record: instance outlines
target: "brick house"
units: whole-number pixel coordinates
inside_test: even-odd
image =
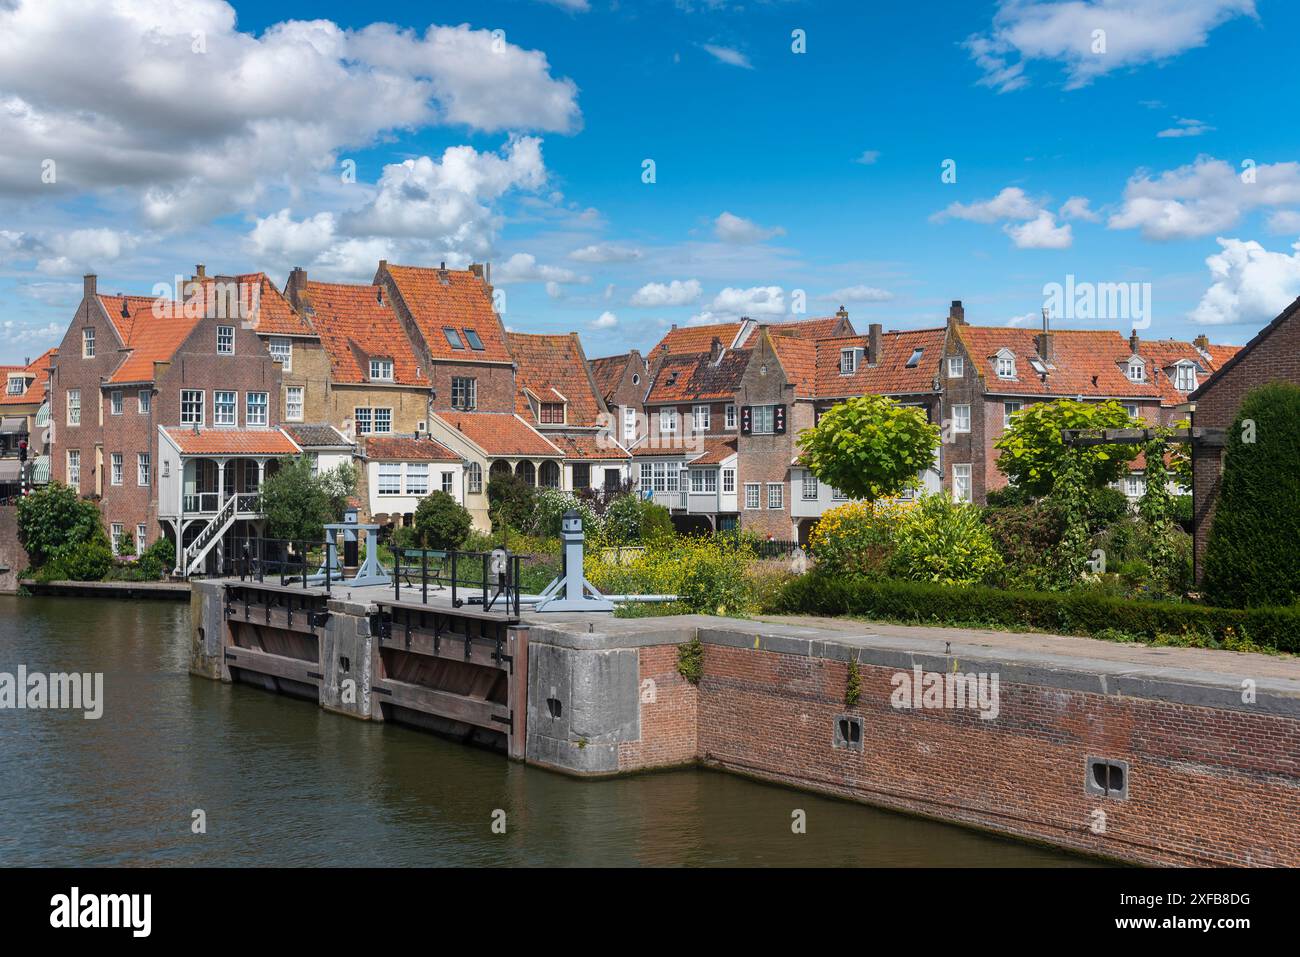
[[[21,495],[26,481],[38,486],[48,483],[50,475],[49,444],[49,411],[47,394],[50,370],[56,350],[51,348],[34,360],[26,361],[23,365],[0,367],[4,380],[0,400],[0,499]],[[20,443],[27,442],[27,461],[25,471],[21,462]]]
[[[1246,393],[1276,380],[1300,385],[1300,301],[1299,297],[1242,347],[1224,361],[1212,377],[1189,395],[1191,423],[1194,429],[1226,430],[1231,427]],[[1213,520],[1223,467],[1223,446],[1206,442],[1192,442],[1193,494],[1194,564],[1198,582],[1203,571],[1205,550]]]
[[[589,365],[597,390],[614,420],[614,433],[623,447],[630,447],[647,432],[644,417],[644,401],[648,391],[650,379],[650,365],[637,349],[626,353],[589,360]]]

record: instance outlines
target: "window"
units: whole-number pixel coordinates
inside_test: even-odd
[[[464,336],[471,349],[477,351],[484,351],[484,346],[479,336],[475,330],[469,329],[463,329]]]
[[[1129,475],[1126,479],[1126,493],[1129,498],[1141,498],[1144,493],[1144,483],[1142,479],[1136,476]]]
[[[111,547],[114,555],[120,554],[120,544],[121,540],[124,535],[124,527],[122,523],[111,523],[110,527],[111,531]]]
[[[222,355],[234,355],[234,326],[217,326],[217,354]]]
[[[152,475],[152,470],[151,453],[138,453],[137,458],[137,466],[138,468],[137,481],[138,486],[147,486],[151,485]]]
[[[468,467],[467,471],[469,492],[473,494],[481,494],[483,485],[482,478],[482,469],[479,463],[475,462],[471,462]]]
[[[79,426],[81,414],[80,393],[80,389],[71,389],[66,392],[67,400],[67,425],[72,426]]]
[[[624,442],[629,445],[635,441],[637,436],[637,413],[635,407],[626,405],[623,409],[624,425],[623,431],[624,435]]]
[[[268,425],[269,394],[265,392],[251,392],[246,394],[246,416],[245,425],[251,427]]]
[[[734,494],[736,490],[736,470],[733,468],[724,468],[722,471],[722,490],[724,494]]]
[[[80,481],[80,450],[67,450],[67,483],[75,489],[79,487]]]
[[[644,488],[652,488],[652,463],[645,462],[640,465],[640,485]]]
[[[818,499],[819,487],[818,478],[810,471],[806,470],[803,472],[802,485],[802,498],[806,501],[814,501]]]
[[[136,527],[136,555],[142,555],[147,547],[147,526],[139,523]]]
[[[12,376],[8,378],[7,394],[13,396],[22,394],[25,390],[25,379],[20,376]]]
[[[181,405],[180,420],[182,425],[202,425],[204,421],[204,392],[200,390],[181,390]]]
[[[476,407],[476,379],[469,377],[453,377],[451,381],[451,404],[454,409],[471,410]]]
[[[269,343],[269,350],[273,361],[280,363],[284,372],[290,372],[292,368],[292,340],[284,337],[272,337]]]
[[[841,375],[849,375],[854,373],[857,368],[857,350],[852,348],[840,350],[840,366],[839,370]]]
[[[464,346],[456,329],[449,327],[444,327],[443,332],[448,343],[453,350],[463,350]]]
[[[1195,367],[1189,364],[1180,364],[1176,369],[1175,388],[1180,391],[1194,391],[1197,387],[1197,377]]]
[[[675,492],[679,490],[681,466],[676,462],[661,462],[641,463],[641,484],[643,488],[649,488],[656,492]]]
[[[237,393],[233,391],[214,391],[214,426],[235,426],[237,422]]]
[[[996,373],[999,378],[1008,379],[1012,379],[1016,377],[1016,366],[1014,356],[999,355],[996,360]]]
[[[387,495],[401,495],[401,463],[380,463],[378,467],[377,493],[382,496]]]
[[[372,430],[372,414],[370,408],[361,408],[359,407],[354,409],[355,431],[357,435],[369,434]]]
[[[1142,417],[1139,406],[1136,404],[1126,404],[1125,409],[1130,418],[1141,421]]]
[[[1145,366],[1140,360],[1134,359],[1129,361],[1127,368],[1127,376],[1131,382],[1145,382]]]
[[[725,427],[729,430],[734,430],[737,424],[736,411],[736,406],[732,404],[725,405]]]
[[[783,495],[784,485],[780,483],[769,483],[767,486],[767,505],[768,509],[783,509]]]
[[[115,486],[119,486],[123,485],[123,455],[120,453],[111,453],[110,457],[111,477],[111,484]]]
[[[574,489],[584,489],[590,487],[590,465],[586,463],[575,463],[571,465],[572,473],[572,485]]]
[[[288,386],[286,390],[285,415],[286,420],[296,422],[302,421],[304,413],[304,386]]]
[[[371,359],[369,364],[370,370],[369,379],[379,381],[393,381],[394,376],[393,367],[393,361],[390,359]]]
[[[906,368],[914,368],[918,366],[923,355],[924,349],[922,348],[916,348],[909,358],[906,364]]]
[[[947,364],[948,378],[962,378],[964,375],[964,356],[957,355],[948,357]]]
[[[138,406],[138,414],[148,414],[151,410],[151,390],[141,390],[137,392]]]
[[[429,489],[429,467],[427,463],[409,463],[406,467],[406,495],[423,496],[427,494]],[[450,491],[444,487],[442,491]]]
[[[92,327],[83,328],[83,358],[91,358],[95,356],[95,329]]]
[[[375,408],[373,411],[374,416],[373,425],[373,432],[381,434],[391,433],[392,429],[392,412],[391,408]]]
[[[775,406],[754,406],[751,411],[751,433],[756,434],[775,434]]]
[[[745,509],[760,509],[760,483],[745,483],[744,490],[744,505]]]
[[[710,427],[710,407],[707,405],[695,405],[692,410],[694,431],[698,433],[707,433]]]
[[[691,469],[690,474],[690,492],[695,493],[717,493],[717,472],[712,469]]]
[[[124,403],[123,392],[119,390],[115,390],[110,393],[110,410],[112,415],[123,415]]]
[[[1004,408],[1003,424],[1005,429],[1011,426],[1012,415],[1022,409],[1022,403],[1019,401],[1009,400],[1003,402]]]
[[[565,407],[563,403],[542,403],[540,409],[540,423],[545,424],[563,424],[565,420]]]
[[[957,502],[972,502],[971,464],[954,464],[953,469],[953,500]]]
[[[678,414],[676,410],[670,410],[666,409],[660,411],[659,417],[660,427],[660,433],[675,433],[677,429]]]
[[[952,406],[953,424],[953,429],[955,433],[969,433],[971,429],[971,406],[963,404]]]
[[[441,473],[441,490],[448,495],[452,495],[454,486],[454,473],[445,471]]]

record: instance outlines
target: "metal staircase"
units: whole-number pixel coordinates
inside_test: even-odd
[[[187,578],[198,569],[211,550],[219,545],[224,535],[239,517],[260,517],[260,493],[253,492],[233,495],[225,501],[215,515],[184,550],[181,570]]]

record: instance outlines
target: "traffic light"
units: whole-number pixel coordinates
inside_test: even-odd
[[[20,463],[26,463],[28,456],[28,443],[25,439],[19,442],[18,450],[19,452],[19,459]]]

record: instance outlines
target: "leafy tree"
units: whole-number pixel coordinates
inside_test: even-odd
[[[1047,495],[1068,469],[1073,480],[1081,481],[1089,488],[1100,488],[1118,480],[1126,473],[1128,463],[1136,456],[1136,446],[1104,445],[1076,447],[1077,457],[1072,464],[1061,433],[1067,429],[1097,430],[1130,428],[1136,425],[1121,404],[1113,400],[1097,403],[1062,399],[1051,402],[1030,404],[1012,417],[1011,423],[994,445],[1000,452],[996,467],[1015,484],[1038,496]]]
[[[1295,604],[1300,598],[1300,475],[1296,470],[1300,457],[1300,387],[1275,381],[1246,395],[1228,436],[1220,489],[1205,559],[1204,591],[1212,604],[1240,607]]]
[[[802,461],[818,479],[853,498],[870,500],[896,495],[915,484],[919,472],[932,465],[940,437],[938,426],[929,423],[923,410],[902,405],[887,397],[869,394],[835,405],[823,414],[815,427],[801,432],[797,440],[803,450]]]
[[[281,459],[279,469],[266,477],[261,486],[262,508],[266,512],[270,537],[311,543],[323,541],[323,524],[340,521],[348,498],[355,492],[355,470],[348,464],[313,476],[311,458],[304,456]]]
[[[979,583],[984,577],[998,569],[1002,563],[989,531],[982,521],[980,507],[971,504],[954,502],[949,495],[935,494],[922,497],[916,505],[904,512],[896,532],[892,565],[898,576],[914,580],[963,585]]]
[[[507,528],[522,530],[529,525],[535,508],[536,490],[521,478],[511,473],[503,473],[490,477],[487,488],[489,503],[489,513],[494,533]]]
[[[99,510],[93,502],[80,499],[75,489],[57,482],[52,483],[19,500],[17,511],[19,539],[27,553],[33,567],[41,567],[61,547],[89,542],[98,530],[102,535],[102,523]]]
[[[462,546],[469,535],[472,523],[471,514],[450,495],[441,491],[435,491],[421,499],[414,514],[414,526],[416,539],[420,547],[438,550],[455,550]]]

